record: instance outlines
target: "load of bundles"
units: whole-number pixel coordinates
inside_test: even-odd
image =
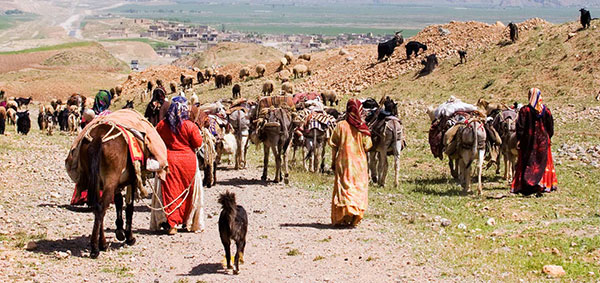
[[[254,137],[261,141],[265,139],[265,130],[286,132],[285,126],[291,122],[291,117],[290,112],[295,111],[295,107],[292,96],[269,96],[267,97],[262,97],[258,102],[257,115],[252,122],[253,123],[252,127],[255,129],[258,136]]]
[[[433,155],[443,161],[443,155],[445,151],[449,156],[453,154],[455,148],[454,137],[459,128],[453,126],[463,124],[472,119],[480,119],[485,120],[485,114],[479,111],[476,106],[462,102],[461,100],[452,96],[449,100],[440,105],[431,113],[432,123],[429,132],[429,142],[431,151]]]

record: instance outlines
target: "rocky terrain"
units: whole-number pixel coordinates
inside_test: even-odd
[[[64,160],[73,136],[59,135],[48,137],[36,131],[27,136],[0,136],[0,282],[19,281],[55,282],[66,281],[90,282],[111,281],[173,282],[177,280],[212,282],[302,281],[319,282],[402,281],[434,281],[438,273],[434,268],[426,265],[417,266],[410,246],[403,245],[382,232],[384,227],[372,220],[366,220],[356,229],[335,229],[329,225],[330,192],[315,193],[285,185],[267,185],[260,181],[260,168],[253,163],[248,170],[234,171],[227,166],[219,171],[219,185],[206,190],[205,203],[207,215],[205,231],[197,233],[180,232],[174,237],[148,231],[150,211],[144,203],[150,200],[137,201],[134,216],[134,232],[138,242],[133,246],[125,246],[116,240],[113,233],[115,216],[114,208],[109,209],[105,221],[106,233],[110,248],[95,260],[89,258],[89,237],[93,223],[93,216],[88,208],[69,206],[74,186],[64,170]],[[243,205],[250,215],[245,260],[237,277],[222,267],[224,253],[219,237],[217,221],[220,210],[217,200],[218,194],[227,190],[237,193],[238,204]],[[23,156],[39,156],[44,158],[23,158]]]

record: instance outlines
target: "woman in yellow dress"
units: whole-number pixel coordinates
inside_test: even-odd
[[[363,116],[363,110],[361,102],[356,99],[350,99],[347,104],[346,119],[338,123],[329,142],[332,148],[332,167],[335,173],[335,177],[334,188],[332,198],[332,206],[331,217],[333,225],[348,225],[355,226],[362,220],[364,213],[368,205],[368,188],[369,180],[368,171],[367,152],[371,148],[372,144],[370,133]]]

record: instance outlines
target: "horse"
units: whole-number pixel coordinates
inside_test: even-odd
[[[92,208],[94,215],[94,224],[90,240],[91,248],[90,257],[96,259],[101,251],[105,251],[107,247],[103,223],[105,214],[111,202],[115,203],[117,217],[115,234],[118,241],[124,241],[128,245],[134,245],[136,241],[132,231],[132,221],[134,209],[133,201],[137,190],[137,179],[134,165],[130,158],[128,144],[122,134],[115,134],[113,125],[105,124],[99,124],[88,131],[90,140],[83,138],[80,148],[79,161],[81,171],[80,178],[77,183],[78,190],[88,190],[88,206]],[[123,206],[123,198],[122,191],[126,186],[130,190],[131,202],[126,204],[126,226],[124,231],[122,214]],[[148,153],[147,148],[143,147],[146,157]]]

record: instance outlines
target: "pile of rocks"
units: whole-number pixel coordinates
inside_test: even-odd
[[[557,149],[558,157],[573,161],[580,160],[583,164],[597,168],[600,168],[600,145],[588,145],[574,144],[570,145],[568,144],[564,144],[559,148]]]

